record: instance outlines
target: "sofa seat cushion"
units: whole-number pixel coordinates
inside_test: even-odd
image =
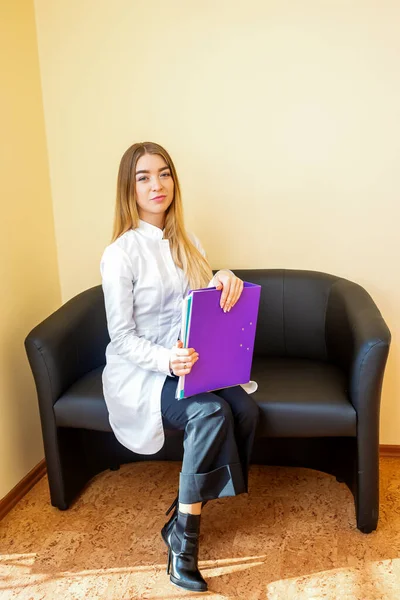
[[[347,377],[339,368],[330,363],[304,359],[254,357],[252,368],[251,379],[258,383],[258,389],[252,396],[259,404],[261,411],[258,436],[277,437],[315,437],[338,436],[356,436],[356,412],[348,397]]]
[[[103,366],[91,371],[74,383],[59,399],[54,406],[54,410],[57,426],[80,428],[103,431],[112,431],[109,421],[107,407],[103,395],[102,378]]]
[[[252,396],[259,404],[261,412],[257,436],[280,437],[356,436],[356,413],[347,396],[346,376],[334,365],[322,362],[300,359],[254,357],[251,378],[258,382],[258,389]],[[103,431],[111,431],[106,404],[103,395],[101,376],[104,366],[88,373],[67,390],[55,404],[54,409],[57,426],[80,428]]]
[[[113,431],[109,423],[108,412],[103,393],[102,380],[104,365],[90,372],[80,379],[67,390],[54,405],[54,410],[57,427],[65,427],[80,428],[101,431]],[[175,430],[167,430],[167,435],[182,435],[182,432]]]

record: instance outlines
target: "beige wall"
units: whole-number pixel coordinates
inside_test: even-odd
[[[24,339],[30,329],[56,308],[61,302],[48,171],[33,2],[29,0],[14,2],[0,0],[0,238],[0,279],[1,283],[0,306],[0,500],[44,457],[36,395],[23,344]]]
[[[123,151],[134,141],[150,139],[165,145],[173,155],[183,186],[187,225],[199,235],[214,267],[280,267],[322,270],[354,280],[367,288],[381,309],[394,337],[384,388],[381,443],[400,444],[400,381],[394,365],[399,363],[400,303],[399,252],[400,49],[400,4],[386,0],[348,2],[237,0],[168,0],[84,0],[35,0],[62,294],[64,300],[99,281],[99,258],[110,236],[117,167]]]

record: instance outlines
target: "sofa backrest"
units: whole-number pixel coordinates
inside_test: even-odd
[[[40,397],[49,396],[49,401],[55,402],[65,390],[81,377],[90,371],[105,364],[105,350],[109,340],[106,321],[103,292],[101,286],[96,286],[79,294],[67,302],[38,325],[28,335],[24,343]]]
[[[315,271],[274,269],[238,269],[233,272],[243,280],[262,285],[254,354],[258,356],[287,357],[327,360],[328,356],[325,338],[326,310],[331,287],[339,278],[328,274]],[[81,326],[80,344],[88,344],[93,351],[87,353],[81,348],[82,352],[81,356],[90,356],[91,368],[96,368],[105,362],[105,348],[109,341],[107,329],[102,286],[98,285],[70,300],[68,304],[76,305],[76,314]],[[90,365],[82,365],[83,369],[87,369]]]
[[[316,271],[287,269],[233,269],[234,273],[243,280],[262,285],[254,354],[258,356],[304,358],[318,360],[329,360],[325,337],[326,313],[331,286],[340,278],[329,274]],[[100,285],[91,289],[97,310],[102,306],[104,311],[103,293]],[[105,349],[109,339],[107,334],[100,337]],[[105,315],[96,314],[100,323],[106,322]],[[104,348],[98,347],[98,357]]]
[[[328,352],[325,339],[326,313],[329,295],[332,286],[339,278],[332,275],[316,271],[281,269],[233,269],[234,273],[243,280],[262,285],[254,354],[258,356],[303,358],[317,360],[328,360]]]

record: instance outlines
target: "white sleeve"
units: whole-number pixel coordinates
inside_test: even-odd
[[[131,261],[123,249],[116,245],[110,245],[105,250],[102,257],[100,267],[102,278],[102,286],[104,294],[108,330],[112,344],[119,355],[136,364],[144,369],[170,375],[169,364],[171,350],[136,335],[136,326],[133,313],[133,286],[134,276]]]

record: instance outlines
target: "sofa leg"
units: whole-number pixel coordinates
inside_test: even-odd
[[[372,532],[376,529],[376,525],[375,527],[371,525],[364,525],[366,526],[362,526],[358,527],[359,531],[360,531],[365,534],[368,534]]]
[[[115,464],[115,465],[110,466],[110,470],[112,471],[116,471],[120,469],[120,465],[119,464]]]
[[[362,533],[367,534],[372,532],[377,529],[378,524],[379,512],[379,507],[377,502],[375,506],[373,504],[369,504],[369,506],[360,507],[360,506],[356,501],[356,511],[357,527]]]
[[[64,511],[68,510],[70,506],[70,503],[66,502],[64,498],[60,497],[55,498],[57,499],[51,499],[51,505],[55,508],[60,509],[58,510]],[[58,495],[56,496],[61,496],[59,495]]]

